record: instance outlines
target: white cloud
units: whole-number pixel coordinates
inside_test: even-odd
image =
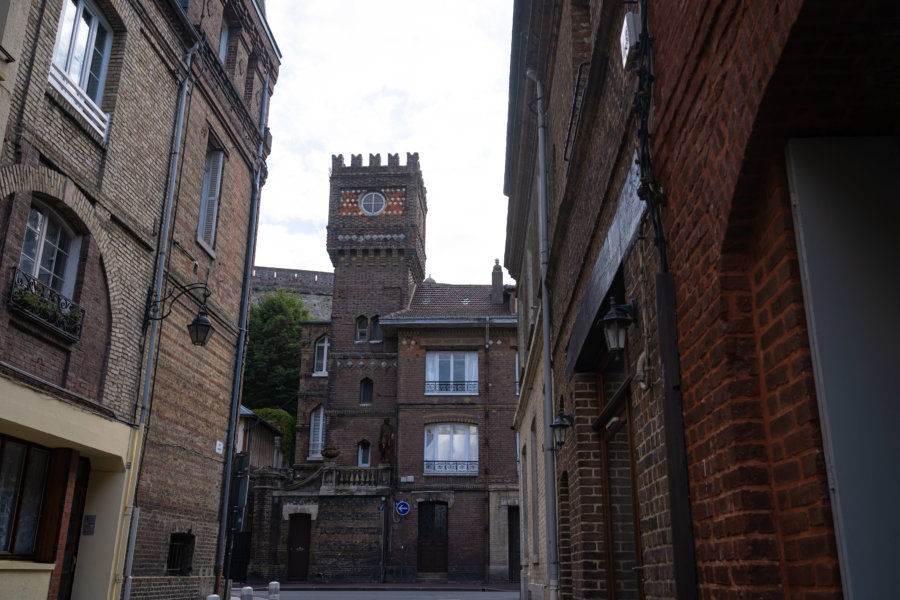
[[[494,258],[503,258],[507,200],[502,193],[512,3],[507,0],[458,0],[454,2],[384,0],[376,2],[358,0],[326,1],[267,0],[267,17],[284,56],[272,102],[269,124],[275,138],[264,192],[256,264],[264,266],[331,271],[325,247],[331,155],[375,154],[399,153],[403,162],[407,152],[418,152],[428,193],[427,270],[440,282],[489,283]]]

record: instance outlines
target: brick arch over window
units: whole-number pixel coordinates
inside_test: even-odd
[[[82,292],[75,300],[86,307],[87,315],[81,340],[71,348],[76,354],[69,360],[79,360],[76,355],[103,357],[102,361],[108,360],[110,335],[112,330],[127,331],[131,326],[134,340],[139,339],[142,305],[124,292],[122,277],[109,277],[108,273],[119,271],[123,268],[113,248],[106,226],[88,198],[79,190],[72,180],[48,168],[13,165],[0,170],[0,198],[24,202],[14,198],[14,194],[30,194],[32,199],[50,208],[80,235],[85,237],[87,245],[82,247],[81,256],[94,256],[87,262],[96,266],[95,276],[91,285],[102,290],[103,300],[97,303],[96,292],[93,299]],[[105,386],[110,383],[117,387],[133,377],[133,373],[122,373],[120,381],[106,382],[102,379],[106,370],[102,364],[96,364],[88,371],[97,373],[93,380],[74,378],[69,379],[67,387],[86,397],[100,400]],[[18,262],[21,248],[6,248],[10,254],[4,264]],[[129,306],[133,308],[131,316],[123,316],[121,311],[110,310],[112,306]],[[22,215],[22,228],[26,217]]]

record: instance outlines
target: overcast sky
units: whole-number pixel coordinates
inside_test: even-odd
[[[418,152],[427,194],[426,272],[442,283],[489,283],[495,257],[503,261],[507,202],[503,189],[512,0],[303,0],[265,0],[268,21],[283,55],[269,119],[274,145],[268,161],[269,176],[262,193],[261,215],[255,264],[259,266],[328,271],[333,270],[325,248],[331,155],[343,154],[347,165],[351,154],[361,154],[366,165],[370,154],[380,153],[385,165],[388,153],[399,153],[401,164],[406,164],[406,152]]]

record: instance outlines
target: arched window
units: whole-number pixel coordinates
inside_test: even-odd
[[[309,459],[322,459],[322,452],[324,445],[324,432],[325,421],[324,408],[320,406],[313,410],[310,417],[309,452]]]
[[[355,339],[359,342],[364,342],[368,340],[368,318],[364,316],[361,316],[356,319],[356,334]]]
[[[378,342],[382,341],[382,331],[380,325],[378,316],[373,316],[370,321],[371,325],[371,332],[370,341],[374,342]]]
[[[364,440],[358,443],[358,467],[369,467],[371,462],[370,458],[371,456],[371,447],[370,442]]]
[[[58,293],[70,298],[73,294],[75,281],[77,273],[78,255],[80,248],[80,238],[65,223],[61,218],[47,208],[40,205],[32,205],[27,222],[25,236],[19,263],[19,269]]]
[[[330,342],[328,336],[324,336],[318,339],[315,346],[314,367],[313,375],[327,375],[327,366],[328,354]]]
[[[367,406],[372,404],[374,395],[373,390],[374,385],[372,380],[368,378],[364,378],[360,384],[360,405]]]

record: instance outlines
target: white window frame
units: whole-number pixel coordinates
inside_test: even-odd
[[[425,426],[424,434],[424,465],[423,470],[424,474],[477,475],[479,471],[478,456],[478,426],[466,423],[454,423],[450,422],[429,424]]]
[[[330,342],[328,336],[322,336],[316,343],[314,353],[314,365],[313,376],[327,376],[328,353],[330,345]]]
[[[228,45],[230,38],[230,26],[227,18],[223,16],[219,42],[218,56],[223,65],[226,63],[228,49]]]
[[[384,195],[379,192],[370,191],[364,194],[360,200],[360,208],[363,213],[370,216],[379,215],[386,207],[386,199]]]
[[[209,252],[214,255],[215,242],[218,212],[220,203],[221,187],[224,163],[224,151],[211,145],[207,148],[204,171],[199,211],[197,234],[197,241]]]
[[[309,440],[309,451],[308,460],[323,460],[322,451],[324,447],[325,433],[325,420],[324,407],[320,405],[311,412],[310,417]]]
[[[24,238],[19,258],[19,269],[70,300],[73,296],[81,246],[81,237],[54,211],[39,203],[33,203],[30,209]],[[64,249],[59,244],[59,237],[55,240],[47,240],[48,231],[52,229],[57,227],[60,235],[65,234],[69,238]],[[65,255],[65,263],[61,274],[55,271],[60,251]],[[34,255],[26,254],[29,236],[34,240]],[[52,261],[51,268],[47,269],[45,264],[48,252],[56,251],[54,256],[48,259]],[[32,262],[29,268],[25,261]],[[59,279],[61,283],[56,283],[54,279]]]
[[[371,467],[371,444],[367,440],[363,440],[358,443],[358,457],[357,467]]]
[[[426,352],[426,376],[425,395],[478,395],[478,353],[473,351],[466,352],[454,351]],[[450,379],[441,379],[441,371],[446,371],[448,365],[450,370]]]
[[[355,321],[355,342],[368,342],[368,330],[369,322],[368,318],[364,316],[359,316]]]
[[[111,53],[113,32],[101,11],[88,0],[65,0],[60,17],[48,80],[72,105],[105,140],[110,117],[100,109],[103,97]],[[89,91],[92,75],[96,81],[96,88],[91,95]],[[91,23],[85,23],[85,15]],[[98,41],[98,34],[104,36]]]

